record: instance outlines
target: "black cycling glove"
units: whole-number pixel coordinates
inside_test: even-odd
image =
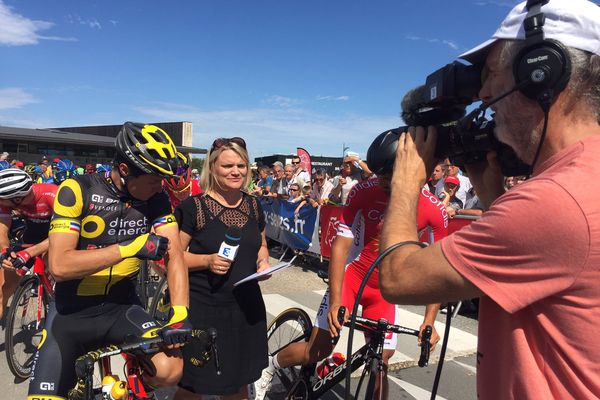
[[[167,251],[169,242],[168,238],[152,233],[146,233],[136,238],[119,243],[119,250],[122,258],[136,257],[142,259],[157,260],[163,257]]]
[[[168,323],[161,329],[159,333],[167,345],[184,344],[190,340],[191,336],[191,332],[193,328],[188,319],[188,309],[184,306],[175,306],[170,307]]]

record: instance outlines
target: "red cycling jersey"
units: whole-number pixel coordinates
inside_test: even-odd
[[[348,260],[351,266],[359,269],[364,274],[379,254],[379,239],[384,220],[384,216],[389,200],[389,195],[379,186],[379,182],[377,178],[364,181],[354,186],[348,195],[347,202],[340,218],[337,235],[353,238],[353,247],[350,252]],[[417,208],[417,229],[421,238],[426,238],[428,242],[438,241],[447,236],[448,222],[448,217],[445,206],[431,193],[424,188],[421,191]],[[378,279],[378,272],[376,269],[370,279],[374,282]]]
[[[10,218],[12,210],[16,210],[26,221],[26,228],[25,235],[23,239],[26,244],[36,244],[44,240],[48,237],[49,224],[53,213],[54,200],[59,186],[53,184],[37,183],[32,185],[32,189],[34,196],[34,200],[26,205],[21,205],[14,207],[0,207],[0,217]]]
[[[342,292],[341,303],[349,309],[353,308],[359,287],[368,269],[379,255],[379,239],[384,220],[384,216],[389,200],[389,195],[379,185],[378,179],[370,179],[354,186],[349,193],[339,221],[337,234],[344,237],[353,238],[353,244],[347,260],[348,265],[345,271]],[[421,239],[429,243],[447,236],[448,228],[448,217],[445,207],[434,195],[425,189],[421,190],[417,210],[417,229]],[[396,323],[397,315],[396,307],[384,300],[379,289],[378,269],[375,269],[364,288],[360,303],[363,307],[362,315],[368,318],[375,319],[383,318],[392,323]],[[327,315],[329,308],[329,297],[326,291],[317,316],[316,326],[322,329],[328,329]],[[384,349],[394,349],[397,341],[396,335],[388,334],[384,344]]]

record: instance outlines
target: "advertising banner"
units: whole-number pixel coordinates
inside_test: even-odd
[[[300,209],[298,214],[293,213],[298,205],[277,199],[272,200],[260,199],[261,205],[265,214],[266,226],[266,236],[297,250],[305,250],[309,249],[317,223],[317,210],[310,205],[306,205]]]

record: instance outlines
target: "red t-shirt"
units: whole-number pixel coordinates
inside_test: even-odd
[[[497,199],[483,216],[441,242],[444,255],[458,272],[486,294],[480,299],[477,369],[478,398],[485,399],[583,399],[600,398],[600,345],[596,336],[600,322],[600,205],[598,190],[593,189],[600,152],[600,139],[597,135],[571,145],[543,163],[533,178],[513,188]]]
[[[0,217],[11,217],[11,210],[16,210],[26,220],[26,228],[25,235],[23,239],[26,244],[36,244],[42,241],[48,237],[49,224],[52,216],[55,196],[59,186],[52,184],[37,183],[32,185],[32,189],[34,196],[34,200],[30,203],[26,205],[20,205],[17,207],[0,207]]]
[[[379,181],[375,178],[358,183],[351,190],[349,194],[341,216],[339,220],[338,235],[353,238],[353,247],[350,252],[348,260],[352,266],[361,269],[364,274],[379,255],[379,239],[384,220],[385,211],[389,202],[389,195],[379,185]],[[424,188],[420,194],[417,211],[417,228],[420,233],[428,229],[431,231],[430,239],[437,241],[447,236],[448,218],[445,208],[437,198]],[[376,269],[369,280],[375,282],[378,278],[378,271]]]

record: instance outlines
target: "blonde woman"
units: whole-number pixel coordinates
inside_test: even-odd
[[[222,374],[217,376],[213,362],[202,368],[191,365],[189,359],[202,353],[192,342],[183,348],[185,364],[184,372],[175,399],[200,399],[202,395],[221,395],[223,399],[232,400],[248,398],[246,387],[260,377],[262,369],[267,366],[266,315],[265,308],[258,282],[254,280],[235,287],[234,283],[251,274],[269,267],[268,249],[266,244],[264,216],[258,200],[241,189],[247,187],[250,179],[248,155],[245,142],[241,137],[215,139],[205,161],[201,176],[201,185],[205,190],[204,194],[188,198],[179,205],[175,212],[180,228],[180,237],[185,253],[185,261],[189,270],[190,292],[190,321],[195,328],[217,328],[219,353]],[[233,262],[217,254],[230,227],[237,227],[242,231],[237,254]]]

